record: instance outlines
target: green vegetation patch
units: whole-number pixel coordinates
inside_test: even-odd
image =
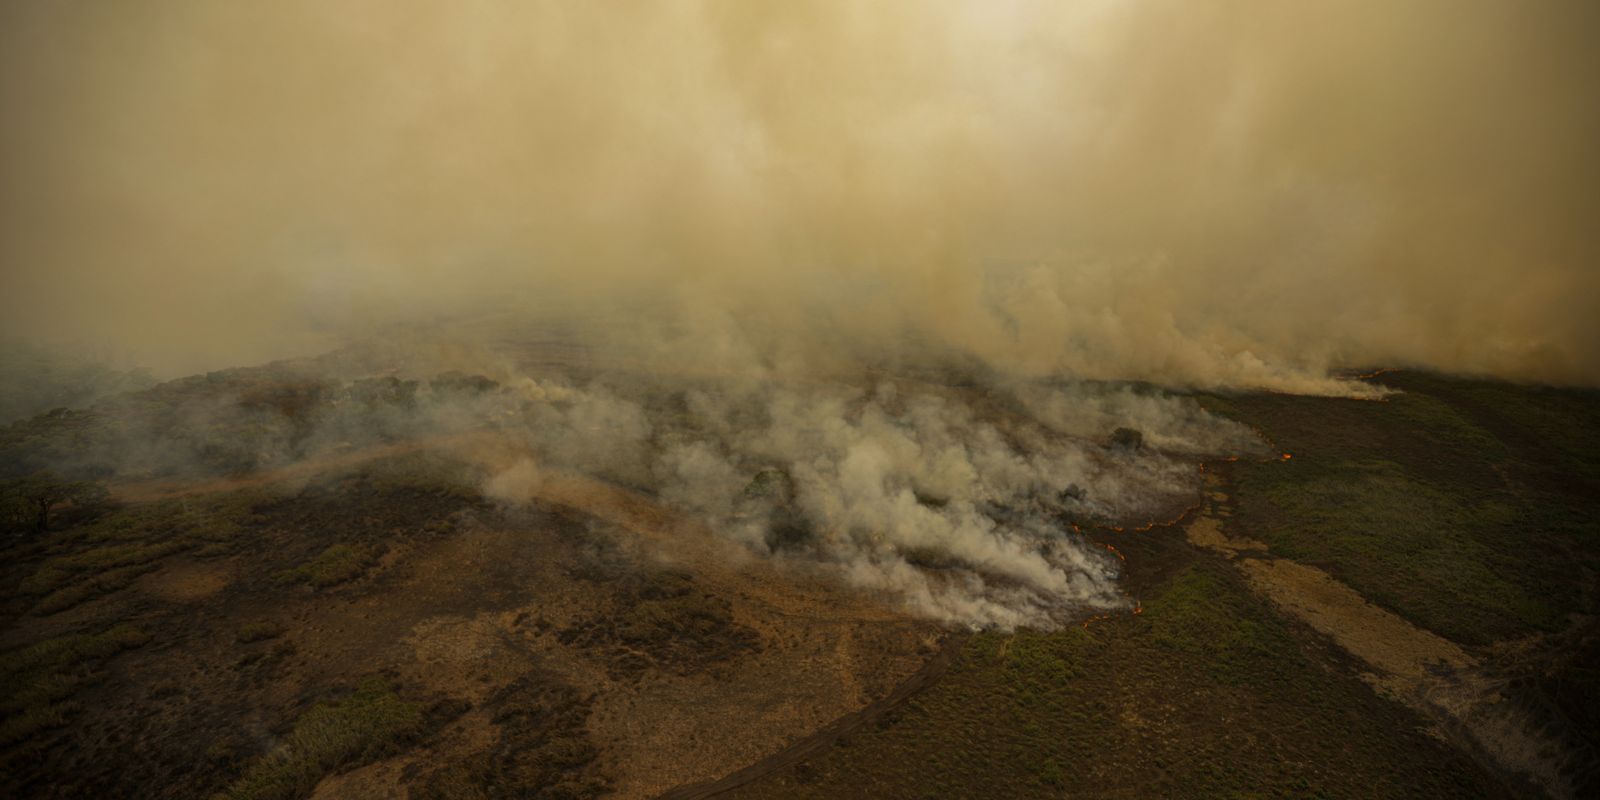
[[[1393,462],[1379,460],[1335,465],[1303,477],[1294,474],[1300,464],[1281,465],[1277,470],[1254,466],[1240,470],[1237,511],[1227,527],[1267,541],[1274,554],[1325,567],[1369,599],[1394,610],[1422,626],[1464,643],[1483,644],[1536,631],[1556,631],[1565,625],[1565,613],[1580,601],[1581,583],[1567,573],[1571,564],[1552,560],[1553,554],[1536,546],[1538,538],[1511,498],[1504,494],[1466,495],[1418,479]]]
[[[280,636],[285,632],[285,628],[279,623],[268,621],[257,621],[244,624],[237,630],[236,639],[240,644],[248,644],[276,638]]]
[[[1260,674],[1262,665],[1276,662],[1286,667],[1284,675],[1305,667],[1307,663],[1284,627],[1275,620],[1251,613],[1243,597],[1231,591],[1215,573],[1202,570],[1191,570],[1178,575],[1167,588],[1145,608],[1151,637],[1159,645],[1200,661],[1215,679],[1225,684],[1240,685],[1262,679],[1273,680],[1278,673]]]
[[[1420,729],[1421,721],[1402,706],[1379,697],[1348,671],[1315,633],[1283,620],[1226,565],[1207,560],[1177,572],[1145,599],[1144,612],[1054,632],[981,633],[972,638],[943,678],[895,711],[806,762],[726,795],[735,798],[944,797],[1452,797],[1490,795],[1495,786],[1469,758],[1448,749]]]
[[[158,569],[158,565],[151,563],[140,563],[96,573],[79,582],[54,591],[40,599],[31,612],[38,615],[50,615],[73,608],[90,599],[125,588],[140,576]]]
[[[239,545],[258,498],[245,492],[188,501],[171,500],[116,508],[95,519],[29,543],[13,545],[8,573],[14,576],[15,598],[34,614],[48,615],[72,608],[91,599],[120,590],[142,574],[156,570],[163,558],[182,552],[221,554],[232,552]]]
[[[458,459],[436,453],[423,451],[376,460],[365,465],[353,477],[355,488],[361,491],[383,493],[407,493],[454,499],[462,503],[474,503],[481,500],[480,487],[485,477],[481,469]]]
[[[40,731],[64,724],[76,707],[68,699],[81,689],[99,680],[98,666],[121,651],[142,646],[151,637],[139,628],[124,623],[94,634],[77,634],[48,639],[0,654],[0,684],[8,687],[5,699],[0,704],[0,745],[7,746],[17,743]]]
[[[318,704],[297,719],[281,745],[252,764],[227,790],[215,796],[219,800],[281,800],[306,796],[324,776],[345,767],[370,762],[395,751],[401,743],[423,730],[427,717],[421,704],[402,700],[386,680],[371,677],[359,684],[354,692],[339,699]]]
[[[1237,396],[1210,406],[1255,425],[1294,457],[1290,462],[1233,465],[1231,533],[1265,541],[1275,554],[1322,567],[1366,597],[1424,627],[1462,643],[1474,645],[1563,630],[1571,612],[1600,613],[1590,576],[1600,569],[1600,484],[1585,476],[1599,456],[1560,443],[1586,441],[1600,425],[1600,396],[1406,373],[1394,380],[1403,391],[1382,402],[1270,395]]]
[[[1403,373],[1395,382],[1413,395],[1424,393],[1440,397],[1472,418],[1476,424],[1490,432],[1510,450],[1509,459],[1525,466],[1543,467],[1563,474],[1570,480],[1600,481],[1600,391],[1518,385],[1498,381],[1452,379],[1424,373]]]
[[[278,573],[278,580],[288,583],[303,583],[319,589],[331,587],[354,579],[362,575],[377,561],[377,550],[367,545],[342,543],[329,546],[310,561],[296,568]]]

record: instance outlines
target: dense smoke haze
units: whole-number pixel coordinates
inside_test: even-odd
[[[970,359],[1010,373],[1339,391],[1322,379],[1328,367],[1403,364],[1587,385],[1600,378],[1596,254],[1597,7],[1589,2],[847,3],[677,2],[654,4],[299,2],[232,4],[172,1],[139,3],[17,2],[0,11],[3,311],[5,335],[107,348],[168,375],[318,351],[340,341],[497,314],[521,323],[555,313],[628,348],[690,347],[685,363],[812,365],[850,359]]]
[[[1110,554],[1067,532],[1070,519],[1099,524],[1167,516],[1191,501],[1200,481],[1192,459],[1229,453],[1263,456],[1264,444],[1249,428],[1205,414],[1194,403],[1100,386],[1029,387],[1020,395],[976,398],[969,392],[912,381],[882,382],[869,391],[838,385],[804,386],[698,381],[618,389],[521,380],[491,401],[503,410],[504,432],[535,454],[492,472],[485,486],[489,496],[514,502],[538,498],[545,470],[597,475],[622,484],[648,487],[670,505],[690,512],[745,549],[791,564],[818,565],[865,589],[883,591],[924,616],[967,625],[1052,628],[1089,609],[1131,608],[1134,602],[1115,587],[1119,565]],[[1109,420],[1152,431],[1149,446],[1104,446]],[[1045,398],[1071,407],[1071,431],[1028,406]]]
[[[1340,369],[1406,365],[1561,384],[1600,383],[1599,159],[1600,95],[1594,81],[1600,6],[1590,2],[1099,2],[758,3],[170,2],[15,2],[0,10],[0,166],[0,336],[64,352],[115,353],[128,364],[100,372],[66,367],[38,402],[83,402],[148,381],[139,364],[164,377],[336,351],[295,379],[311,389],[238,390],[211,376],[122,403],[158,423],[123,423],[95,467],[127,478],[193,472],[185,463],[234,451],[172,432],[250,427],[272,445],[245,459],[257,467],[359,444],[492,429],[526,454],[484,472],[484,492],[508,503],[535,502],[547,475],[586,475],[643,491],[760,555],[821,567],[936,618],[974,625],[1050,627],[1084,610],[1124,606],[1113,557],[1069,533],[1070,521],[1149,520],[1194,496],[1200,457],[1268,454],[1255,434],[1152,387],[1372,394]],[[441,372],[488,376],[471,393],[425,382]]]

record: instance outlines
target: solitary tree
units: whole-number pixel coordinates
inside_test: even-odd
[[[50,472],[39,472],[26,477],[5,482],[0,491],[0,516],[8,530],[30,530],[38,534],[49,530],[51,510],[67,502],[77,509],[94,509],[105,503],[110,493],[103,484],[91,481],[67,481]]]

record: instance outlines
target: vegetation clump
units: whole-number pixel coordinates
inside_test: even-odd
[[[51,472],[41,471],[25,477],[0,481],[0,529],[12,533],[43,534],[51,529],[52,511],[64,505],[69,506],[76,518],[83,519],[99,513],[105,506],[109,498],[109,491],[103,483],[85,480],[66,480]]]
[[[530,675],[497,692],[486,705],[493,713],[492,721],[498,730],[495,744],[487,751],[431,772],[411,787],[411,796],[424,800],[488,800],[505,796],[535,800],[586,800],[604,795],[610,786],[597,769],[598,750],[590,738],[586,725],[590,705],[570,687]]]
[[[756,784],[726,793],[731,798],[944,797],[1045,797],[1102,795],[1109,785],[1126,797],[1480,797],[1496,787],[1470,760],[1423,732],[1420,721],[1403,706],[1379,697],[1358,677],[1327,668],[1319,638],[1282,620],[1223,563],[1203,563],[1179,569],[1144,595],[1144,610],[1058,631],[983,632],[972,636],[943,677],[874,725],[852,732],[846,741]]]
[[[0,684],[7,687],[6,697],[0,703],[0,746],[9,746],[44,730],[62,725],[78,707],[70,697],[100,679],[98,667],[117,653],[144,645],[151,637],[134,625],[120,624],[97,633],[74,634],[48,639],[0,654]]]
[[[560,633],[563,643],[603,646],[613,651],[612,669],[619,674],[636,675],[652,665],[684,675],[759,646],[759,635],[734,621],[728,601],[700,589],[689,574],[671,570],[660,570],[626,578],[617,610],[580,622]]]
[[[1119,427],[1113,433],[1111,439],[1111,445],[1113,449],[1125,451],[1136,451],[1144,448],[1144,438],[1141,431],[1125,427]]]
[[[501,388],[499,383],[483,375],[462,373],[458,371],[450,371],[437,376],[428,383],[433,392],[441,394],[478,395],[491,392]]]
[[[328,547],[310,561],[298,567],[279,573],[279,580],[288,583],[303,583],[318,589],[328,588],[355,579],[364,573],[376,560],[376,551],[368,545],[339,543]]]
[[[282,635],[285,631],[284,627],[277,623],[269,621],[257,621],[244,624],[237,630],[236,639],[240,644],[248,644],[276,638]]]
[[[1370,600],[1456,642],[1474,645],[1564,630],[1570,613],[1600,614],[1600,600],[1582,588],[1600,567],[1600,506],[1595,479],[1583,477],[1600,463],[1600,454],[1567,448],[1600,426],[1600,404],[1592,393],[1560,392],[1402,373],[1383,378],[1404,391],[1381,403],[1269,394],[1231,397],[1221,411],[1261,426],[1264,434],[1295,458],[1287,464],[1240,462],[1231,466],[1233,515],[1226,526],[1267,543],[1273,554],[1323,568]]]
[[[400,744],[423,729],[427,720],[423,704],[402,700],[385,679],[373,677],[360,682],[354,692],[339,699],[320,703],[298,718],[280,746],[260,758],[213,800],[284,800],[308,795],[322,777],[343,767],[374,760],[394,751]]]

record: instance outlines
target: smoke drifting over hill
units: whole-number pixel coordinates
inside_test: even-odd
[[[4,336],[114,348],[167,375],[333,350],[382,353],[386,378],[461,369],[495,376],[489,406],[441,402],[435,412],[526,437],[531,460],[488,478],[488,491],[515,501],[549,468],[581,472],[644,488],[761,553],[830,564],[859,585],[896,590],[926,614],[977,624],[1053,624],[1062,609],[1119,605],[1111,561],[1061,530],[1063,515],[1138,516],[1194,490],[1193,457],[1259,449],[1249,433],[1160,393],[1110,388],[1103,381],[1347,394],[1368,390],[1334,376],[1342,366],[1413,365],[1559,383],[1600,383],[1600,248],[1591,226],[1600,216],[1600,94],[1592,40],[1600,15],[1594,2],[1037,2],[600,4],[287,0],[263,5],[171,0],[147,3],[13,3],[0,10],[1,327]],[[1142,430],[1146,451],[1105,445],[1119,426]],[[210,387],[223,420],[242,402],[222,380]],[[275,405],[256,403],[250,423],[271,426]],[[483,351],[521,367],[482,369]],[[285,441],[318,441],[308,429],[286,428]],[[440,416],[404,430],[437,433]]]
[[[1405,363],[1561,382],[1594,383],[1600,374],[1595,315],[1598,109],[1592,2],[1027,3],[660,3],[647,8],[545,3],[294,2],[242,5],[175,1],[150,3],[12,3],[0,14],[0,89],[8,122],[1,137],[5,333],[120,346],[167,373],[225,366],[309,350],[392,326],[502,312],[525,318],[559,308],[616,338],[622,315],[648,343],[684,326],[788,363],[955,353],[1013,372],[1325,390],[1324,369],[1342,364]]]
[[[1082,385],[1056,391],[1031,386],[1027,392],[1070,401],[1080,431],[1066,432],[1004,400],[975,400],[971,393],[917,382],[883,382],[871,391],[836,385],[707,382],[626,388],[578,387],[524,380],[496,401],[514,407],[503,430],[534,454],[491,475],[486,494],[516,503],[538,497],[545,471],[591,474],[646,488],[752,552],[791,563],[815,565],[930,617],[968,625],[1056,627],[1089,609],[1131,608],[1133,603],[1116,588],[1117,561],[1067,530],[1070,519],[1099,523],[1170,515],[1199,491],[1193,457],[1226,453],[1264,454],[1264,444],[1246,427],[1207,415],[1191,402]],[[1109,420],[1143,426],[1162,449],[1106,445]]]

